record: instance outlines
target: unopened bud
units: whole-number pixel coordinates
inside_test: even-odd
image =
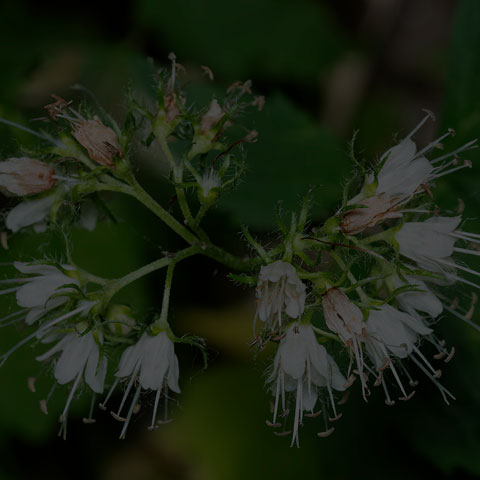
[[[114,167],[114,159],[117,155],[121,155],[121,148],[119,144],[118,139],[114,131],[110,128],[104,125],[98,118],[90,120],[83,120],[74,126],[72,134],[77,141],[85,148],[86,148],[91,159],[104,166],[110,167]]]
[[[25,157],[18,158],[10,158],[3,162],[0,162],[0,190],[16,196],[23,196],[41,193],[52,188],[58,183],[54,176],[56,171],[49,165],[37,159]]]
[[[106,317],[108,327],[112,333],[118,336],[128,336],[136,322],[132,315],[132,309],[125,305],[115,304],[110,306],[107,312]]]

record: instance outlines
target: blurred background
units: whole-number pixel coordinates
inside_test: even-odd
[[[222,91],[235,81],[252,79],[255,93],[267,96],[264,111],[244,116],[245,126],[259,130],[259,142],[248,147],[248,174],[239,188],[225,197],[206,222],[216,241],[239,252],[246,251],[237,232],[241,223],[249,224],[258,237],[268,242],[275,206],[280,198],[286,211],[296,208],[310,184],[317,184],[314,212],[318,223],[335,209],[341,200],[342,185],[351,170],[347,144],[357,128],[357,152],[372,161],[419,122],[426,107],[436,113],[437,121],[428,123],[415,137],[421,146],[451,126],[458,135],[444,143],[449,151],[480,134],[480,2],[473,0],[238,0],[186,0],[175,2],[119,0],[114,3],[86,0],[80,3],[9,1],[0,2],[0,116],[36,128],[52,93],[71,99],[80,99],[77,84],[89,89],[108,112],[121,121],[125,113],[125,89],[130,83],[142,97],[152,83],[152,62],[165,63],[171,50],[190,73],[207,64],[215,73],[215,84],[193,74],[190,97],[207,103],[213,93]],[[174,285],[172,322],[178,334],[192,332],[208,339],[209,370],[203,371],[201,355],[188,347],[179,347],[182,393],[174,410],[174,421],[153,433],[146,431],[152,400],[146,397],[125,441],[118,440],[119,426],[106,412],[97,412],[97,424],[83,425],[90,399],[76,400],[70,418],[67,442],[57,438],[57,419],[67,396],[66,390],[57,390],[45,417],[38,407],[53,381],[47,372],[40,372],[35,358],[45,347],[23,348],[0,371],[0,479],[131,479],[208,480],[278,478],[367,479],[471,479],[480,477],[480,333],[447,315],[439,326],[441,334],[458,349],[456,357],[444,370],[443,382],[458,399],[446,407],[438,391],[424,379],[413,400],[387,408],[380,393],[366,404],[354,390],[332,437],[320,439],[314,434],[320,427],[309,421],[301,431],[301,449],[290,448],[288,439],[275,437],[264,423],[269,413],[269,398],[264,388],[264,373],[273,353],[268,351],[254,359],[249,347],[253,309],[252,292],[236,287],[226,279],[227,271],[212,262],[196,258],[180,265]],[[94,232],[74,231],[74,257],[79,265],[104,276],[120,276],[178,246],[178,241],[133,202],[115,196],[109,199],[115,220],[103,221]],[[479,151],[466,154],[475,167],[439,181],[435,201],[452,213],[460,197],[464,202],[468,230],[480,233],[480,184]],[[0,252],[0,261],[28,260],[62,252],[62,241],[52,236],[23,233],[10,238],[10,248]],[[139,176],[146,187],[161,201],[167,202],[172,195],[154,145],[148,150],[138,142]],[[120,300],[132,304],[140,316],[154,312],[161,304],[163,275],[159,272],[129,287]],[[0,125],[1,158],[17,153],[19,143],[29,145],[36,140],[26,133]],[[22,336],[21,328],[0,331],[0,350],[5,350]],[[36,394],[27,391],[27,377],[38,377]],[[13,306],[2,296],[2,312]]]

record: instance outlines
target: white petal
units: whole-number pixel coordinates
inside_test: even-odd
[[[13,208],[8,214],[5,222],[8,229],[14,232],[18,232],[21,228],[42,222],[49,215],[51,206],[53,205],[55,199],[53,195],[29,201],[24,201]]]

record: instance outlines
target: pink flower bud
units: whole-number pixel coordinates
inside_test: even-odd
[[[354,235],[361,232],[367,228],[375,226],[378,223],[391,218],[399,218],[403,215],[399,212],[395,211],[395,207],[399,202],[398,198],[392,197],[382,194],[365,199],[361,203],[364,207],[355,208],[345,213],[341,224],[341,228],[344,233],[348,235]]]
[[[21,196],[36,194],[51,189],[56,185],[57,181],[53,178],[55,171],[51,166],[37,159],[24,157],[18,158],[10,158],[3,162],[0,162],[0,189],[7,192],[12,195]]]
[[[202,118],[200,123],[201,131],[203,134],[210,130],[220,121],[224,114],[223,110],[218,103],[215,98],[211,103],[208,111]]]
[[[91,159],[102,165],[109,167],[114,167],[114,157],[121,154],[121,148],[119,144],[118,139],[114,131],[110,128],[106,126],[97,118],[92,120],[83,120],[75,124],[72,134],[77,141],[85,148],[86,148]]]
[[[322,304],[324,315],[328,328],[332,331],[338,334],[345,343],[352,339],[353,335],[362,335],[363,326],[363,316],[361,310],[354,304],[350,300],[347,295],[337,288],[329,288],[323,297]]]

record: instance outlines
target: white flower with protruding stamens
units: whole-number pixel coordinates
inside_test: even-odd
[[[411,138],[432,115],[429,113],[406,138],[383,154],[379,162],[381,166],[376,176],[372,172],[368,177],[362,192],[351,199],[347,205],[361,205],[361,208],[353,208],[344,214],[341,226],[343,232],[349,235],[354,235],[389,218],[398,218],[403,215],[402,209],[407,202],[417,194],[428,189],[427,185],[438,178],[462,168],[472,167],[468,160],[462,165],[458,166],[457,154],[475,147],[476,140],[468,143],[460,148],[443,156],[428,160],[424,155],[439,145],[442,140],[450,135],[455,135],[452,129],[419,151]]]
[[[150,429],[156,428],[156,417],[159,401],[162,393],[167,399],[168,389],[180,394],[180,389],[178,384],[179,374],[178,360],[174,350],[174,344],[165,331],[153,336],[145,332],[135,345],[128,347],[122,354],[116,374],[117,378],[103,404],[103,408],[111,394],[120,380],[130,378],[129,382],[118,411],[112,414],[115,418],[125,422],[120,438],[124,438],[134,409],[137,403],[141,389],[157,391],[155,401]],[[120,416],[131,388],[135,382],[139,383],[126,418]]]
[[[275,395],[275,404],[273,416],[273,424],[276,425],[280,397],[283,410],[286,411],[286,392],[294,392],[295,398],[295,408],[292,444],[299,444],[298,429],[302,422],[304,411],[308,411],[312,414],[317,401],[319,388],[326,388],[335,418],[339,418],[337,414],[333,397],[332,389],[339,391],[345,390],[346,381],[335,362],[328,354],[324,346],[318,343],[311,325],[293,325],[287,329],[285,338],[281,340],[273,365],[273,370],[267,381],[272,384],[272,390]]]
[[[24,196],[41,193],[52,188],[57,184],[57,180],[54,178],[55,172],[51,165],[45,163],[37,159],[24,157],[18,158],[10,158],[0,163],[0,189],[16,196]]]
[[[20,262],[14,262],[15,268],[20,272],[28,276],[11,280],[12,283],[19,283],[21,285],[11,290],[16,292],[16,298],[18,306],[28,309],[26,320],[27,324],[31,324],[49,311],[67,302],[69,298],[60,294],[72,292],[72,287],[61,288],[65,285],[73,285],[80,286],[79,281],[76,277],[76,272],[74,268],[68,265],[62,265],[63,272],[54,265],[35,264],[31,264]],[[66,273],[71,272],[71,276]]]
[[[361,311],[348,297],[345,293],[336,288],[328,288],[326,292],[323,296],[322,303],[323,312],[327,326],[332,331],[338,334],[340,338],[350,350],[351,356],[355,358],[360,377],[362,384],[362,391],[365,399],[366,384],[363,376],[364,362],[362,348],[362,337],[364,333],[365,324],[363,320],[363,315]]]
[[[395,234],[395,238],[398,243],[400,254],[416,262],[421,268],[444,274],[447,280],[459,281],[478,288],[479,286],[455,274],[455,270],[459,269],[474,275],[480,275],[478,272],[457,262],[450,258],[455,252],[473,255],[480,255],[479,251],[455,247],[455,243],[459,240],[480,243],[478,235],[458,230],[461,219],[460,215],[453,217],[432,217],[423,222],[405,222],[399,231]]]
[[[276,324],[279,328],[282,324],[282,313],[286,313],[288,317],[296,319],[303,315],[306,296],[306,288],[304,283],[300,279],[294,266],[289,263],[278,260],[261,268],[256,292],[257,296],[257,306],[256,315],[265,323],[268,328],[273,328]]]
[[[375,385],[383,385],[386,397],[386,404],[394,404],[390,397],[384,377],[384,370],[389,367],[403,395],[402,400],[411,398],[413,392],[407,395],[403,384],[391,358],[400,359],[410,358],[433,382],[439,389],[444,399],[448,404],[447,395],[454,398],[437,380],[441,375],[441,371],[434,368],[422,353],[417,345],[421,337],[431,336],[433,330],[426,326],[421,319],[400,311],[389,305],[384,305],[377,310],[371,310],[366,325],[366,332],[365,339],[366,349],[377,371],[378,376]]]
[[[94,393],[99,394],[103,393],[104,387],[104,382],[107,369],[107,359],[101,355],[100,347],[103,343],[103,337],[100,332],[90,331],[85,333],[88,327],[86,323],[76,326],[76,332],[70,333],[64,336],[55,346],[45,353],[37,357],[37,361],[45,361],[57,353],[62,352],[55,364],[54,375],[57,382],[62,385],[74,381],[62,415],[59,417],[62,424],[62,431],[66,436],[66,425],[69,408],[72,400],[82,380],[89,386]]]

